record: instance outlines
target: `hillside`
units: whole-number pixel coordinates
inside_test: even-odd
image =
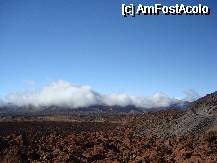
[[[146,134],[156,135],[160,137],[183,136],[190,134],[196,135],[205,133],[206,132],[212,130],[216,130],[217,122],[217,92],[215,92],[199,99],[191,104],[185,111],[175,111],[175,114],[171,111],[151,113],[148,113],[152,115],[144,114],[138,119],[134,122],[132,122],[136,124],[136,123],[140,124],[137,130],[137,134],[148,135]]]

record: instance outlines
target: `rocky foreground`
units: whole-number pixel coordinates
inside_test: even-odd
[[[216,110],[217,92],[200,99],[194,103],[186,110],[178,110],[172,109],[156,112],[145,113],[113,114],[107,113],[101,114],[69,115],[65,115],[67,118],[57,116],[34,118],[33,117],[21,118],[21,117],[10,120],[2,116],[3,121],[0,122],[0,162],[79,162],[169,162],[217,162],[217,129]],[[64,121],[61,119],[68,119]]]

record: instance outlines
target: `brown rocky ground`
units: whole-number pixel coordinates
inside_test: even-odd
[[[202,135],[182,137],[159,138],[159,137],[152,135],[143,136],[136,134],[135,129],[138,114],[127,118],[129,123],[91,122],[0,122],[0,162],[81,162],[160,162],[217,162],[217,132],[212,132]],[[146,119],[151,117],[151,114],[169,115],[168,120],[175,115],[175,110],[171,110],[171,115],[168,111],[157,113],[147,113],[140,115],[140,118]]]
[[[73,162],[77,163],[82,162],[139,162],[193,162],[217,162],[217,102],[217,91],[194,102],[187,110],[177,110],[173,109],[156,112],[128,114],[114,113],[100,113],[83,114],[79,113],[63,115],[24,116],[1,116],[0,125],[0,162],[4,163],[29,162]]]

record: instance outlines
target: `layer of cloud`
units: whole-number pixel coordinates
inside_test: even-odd
[[[103,94],[99,93],[91,88],[90,86],[84,85],[78,85],[68,82],[60,80],[61,81],[55,81],[40,89],[35,91],[20,92],[14,93],[9,94],[3,98],[4,103],[11,103],[20,106],[29,105],[33,105],[37,107],[40,106],[48,106],[52,105],[68,107],[74,108],[81,107],[85,107],[93,105],[107,105],[111,106],[116,105],[122,106],[133,105],[139,107],[149,108],[158,107],[166,107],[178,101],[176,99],[170,97],[163,93],[156,93],[151,96],[131,96],[125,93],[121,93]]]

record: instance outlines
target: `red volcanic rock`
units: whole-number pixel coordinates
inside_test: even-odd
[[[217,162],[217,132],[208,132],[202,135],[193,135],[166,137],[160,137],[154,134],[158,131],[155,128],[157,124],[168,123],[182,114],[181,111],[169,110],[171,111],[163,111],[155,113],[133,114],[124,117],[119,123],[105,122],[21,122],[0,122],[0,162],[70,162],[95,162],[99,163],[124,162],[180,162]],[[144,129],[149,134],[139,134],[140,129]]]

